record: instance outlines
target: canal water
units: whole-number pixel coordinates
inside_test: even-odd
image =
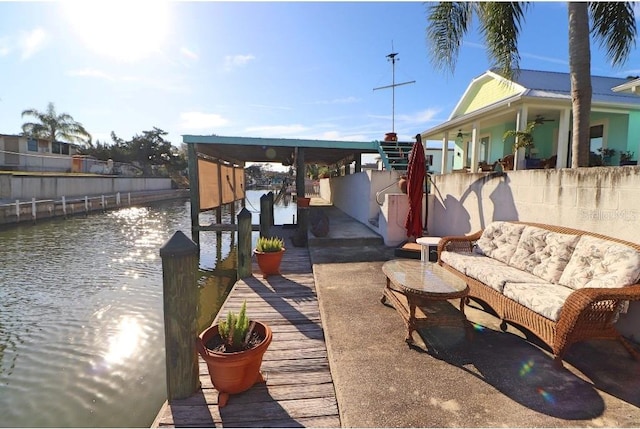
[[[0,427],[149,427],[166,397],[162,289],[162,267],[158,249],[179,229],[190,237],[190,201],[172,201],[141,207],[131,207],[100,214],[47,221],[33,225],[23,225],[0,231]],[[215,232],[200,233],[201,252],[198,286],[200,298],[199,325],[202,330],[211,323],[234,281],[236,258],[235,240],[232,233],[222,233],[219,241]],[[292,223],[296,208],[288,199],[275,206],[274,215],[276,225]],[[259,224],[259,198],[265,191],[247,191],[247,207],[252,213],[252,223]],[[212,222],[212,213],[202,213],[201,222]],[[230,213],[223,213],[224,222],[230,221]]]

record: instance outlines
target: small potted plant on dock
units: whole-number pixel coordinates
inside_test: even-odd
[[[202,332],[195,342],[199,353],[207,364],[209,374],[214,387],[218,390],[218,407],[224,407],[227,403],[230,394],[236,394],[247,390],[257,382],[265,382],[260,370],[263,356],[272,340],[272,332],[269,326],[261,322],[250,320],[246,313],[246,301],[244,301],[239,313],[229,312],[226,318]]]
[[[264,237],[260,236],[258,240],[256,247],[254,251],[260,269],[263,275],[263,278],[267,278],[270,275],[276,275],[280,274],[280,265],[285,249],[283,239],[276,237]]]

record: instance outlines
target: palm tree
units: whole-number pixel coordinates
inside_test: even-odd
[[[46,112],[41,112],[35,109],[27,109],[22,112],[22,117],[29,116],[34,117],[37,121],[31,122],[27,122],[22,125],[23,135],[46,140],[50,142],[61,141],[65,141],[71,143],[77,142],[92,146],[92,137],[85,129],[82,124],[74,120],[72,116],[66,113],[56,114],[54,103],[50,102]]]
[[[592,91],[590,65],[590,34],[602,46],[614,66],[623,65],[635,43],[637,32],[632,2],[568,2],[569,24],[569,58],[573,115],[572,168],[589,165],[589,123]],[[461,43],[475,13],[479,19],[481,32],[485,38],[488,52],[494,66],[507,78],[512,79],[519,68],[519,56],[517,46],[520,27],[529,4],[516,2],[444,2],[429,5],[427,38],[431,48],[431,57],[435,66],[453,72]],[[594,27],[589,29],[589,19]]]

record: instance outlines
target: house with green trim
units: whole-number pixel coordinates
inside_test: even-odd
[[[440,171],[488,171],[497,167],[499,161],[503,168],[505,157],[512,163],[506,167],[516,169],[539,168],[565,168],[571,165],[572,110],[570,76],[566,73],[529,70],[522,69],[513,80],[506,79],[492,69],[472,80],[447,121],[421,133],[423,141],[439,141],[443,150]],[[592,76],[591,140],[591,165],[617,165],[634,163],[640,150],[640,80],[609,77]],[[533,146],[519,149],[514,153],[514,137],[503,138],[507,130],[524,131],[532,123]],[[447,158],[449,142],[454,142],[453,161]]]

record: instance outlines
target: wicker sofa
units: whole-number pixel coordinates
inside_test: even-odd
[[[615,328],[619,313],[625,311],[629,300],[640,300],[640,245],[594,233],[569,228],[534,223],[501,221],[491,223],[483,230],[471,235],[443,237],[438,244],[438,263],[466,281],[470,289],[469,297],[489,305],[501,320],[501,329],[506,330],[507,322],[526,328],[551,348],[556,366],[561,367],[563,355],[572,344],[588,339],[615,339],[621,342],[630,354],[637,360],[640,356],[633,346]]]

